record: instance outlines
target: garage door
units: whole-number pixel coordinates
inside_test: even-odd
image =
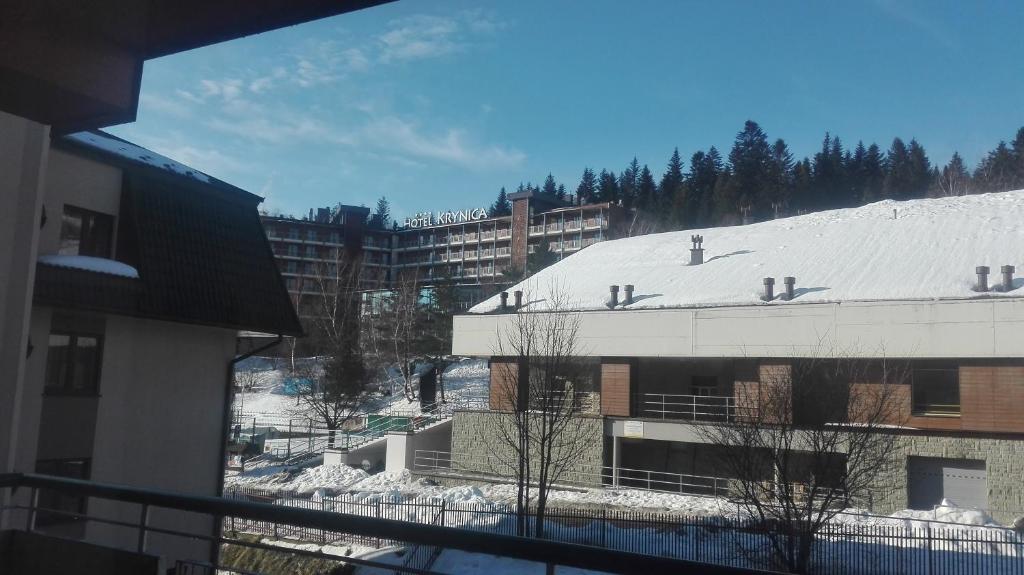
[[[988,509],[988,499],[987,477],[984,460],[950,459],[922,457],[909,457],[908,462],[908,506],[913,509],[931,509],[945,499],[952,501],[959,507]]]

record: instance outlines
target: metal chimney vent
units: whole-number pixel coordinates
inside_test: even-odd
[[[505,313],[508,309],[508,297],[509,295],[507,291],[502,291],[500,294],[501,303],[500,306],[500,311]]]
[[[795,277],[789,276],[784,277],[784,282],[785,290],[781,297],[783,300],[788,301],[792,300],[795,296]]]
[[[522,307],[523,303],[522,301],[523,297],[523,292],[517,289],[514,293],[515,304],[515,308],[518,309]]]
[[[989,266],[979,266],[975,268],[978,280],[976,286],[974,287],[974,291],[981,292],[985,292],[989,291],[988,284],[988,275],[990,271]]]
[[[619,285],[611,285],[609,288],[610,292],[610,296],[609,305],[610,308],[615,308],[618,304],[618,297]]]
[[[633,298],[634,286],[631,284],[626,284],[624,287],[625,294],[624,298],[623,305],[629,305],[633,303]]]
[[[1015,267],[1012,265],[1005,265],[1001,267],[1002,281],[1002,291],[1006,292],[1014,290],[1013,283],[1013,275],[1015,271]]]
[[[692,235],[691,239],[693,246],[690,251],[690,261],[689,265],[699,265],[703,263],[703,252],[702,243],[704,238],[700,235]]]
[[[772,301],[774,298],[774,292],[773,290],[775,281],[773,277],[767,277],[763,279],[764,291],[762,298],[763,301]]]

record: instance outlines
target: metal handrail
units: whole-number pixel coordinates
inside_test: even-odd
[[[731,396],[713,396],[670,394],[656,394],[648,393],[642,395],[641,408],[641,416],[662,419],[674,419],[692,421],[731,421],[735,420],[738,410],[735,398]]]
[[[0,474],[0,488],[13,488],[49,489],[71,494],[137,504],[147,508],[156,507],[220,517],[235,517],[359,535],[479,553],[483,552],[548,564],[563,565],[606,572],[647,574],[651,573],[690,572],[733,574],[754,574],[762,571],[646,555],[577,544],[559,543],[553,541],[489,533],[464,529],[421,524],[395,520],[198,495],[191,495],[159,490],[26,473]],[[141,534],[159,531],[143,518],[137,526]],[[283,552],[295,551],[287,548],[274,548]]]

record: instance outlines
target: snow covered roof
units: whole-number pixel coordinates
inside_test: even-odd
[[[911,300],[980,297],[972,288],[976,280],[975,266],[986,265],[991,269],[989,285],[1000,283],[1000,266],[1009,264],[1024,273],[1024,191],[898,202],[887,200],[856,208],[834,210],[747,225],[647,235],[597,243],[545,269],[507,291],[524,290],[527,311],[549,310],[548,294],[556,290],[564,300],[563,309],[589,310],[608,309],[609,285],[635,285],[634,302],[628,309],[738,305],[781,305],[858,300]],[[761,302],[764,277],[775,277],[775,294],[782,293],[784,276],[796,277],[796,297],[791,301]],[[692,234],[704,236],[704,264],[688,267]],[[501,299],[496,295],[470,309],[470,314],[496,312]],[[985,296],[1024,297],[1024,280],[1017,278],[1010,293],[991,292]]]
[[[72,255],[43,255],[38,258],[38,262],[61,267],[65,267],[131,278],[139,278],[136,268],[124,263],[109,259],[88,256]]]
[[[212,186],[216,188],[257,198],[259,197],[248,192],[179,162],[128,141],[99,130],[91,130],[64,135],[54,141],[60,143],[90,150],[107,158],[126,164],[168,174]]]

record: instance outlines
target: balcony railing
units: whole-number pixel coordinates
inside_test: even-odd
[[[544,233],[544,225],[530,225],[529,228],[529,235],[539,235]]]
[[[161,542],[171,538],[187,541],[202,541],[214,546],[231,545],[294,556],[317,558],[382,569],[390,573],[430,573],[411,565],[388,564],[374,560],[331,553],[331,546],[312,550],[274,545],[265,539],[240,538],[230,525],[237,523],[262,525],[273,529],[268,535],[302,534],[324,543],[335,543],[341,551],[346,541],[376,541],[378,547],[386,543],[414,550],[428,546],[516,558],[549,565],[549,573],[555,564],[614,573],[682,573],[696,569],[708,573],[746,573],[741,569],[653,556],[594,546],[535,539],[441,526],[442,520],[423,523],[356,514],[245,500],[196,495],[34,474],[0,474],[0,489],[27,490],[27,501],[0,506],[0,512],[21,518],[21,522],[11,521],[12,528],[22,528],[37,540],[19,548],[13,543],[0,551],[0,564],[8,564],[6,554],[26,554],[26,564],[47,565],[38,555],[46,552],[59,554],[61,537],[49,534],[36,535],[37,517],[43,513],[107,526],[125,534],[121,551],[95,544],[96,558],[110,559],[110,553],[119,553],[125,557],[151,558],[150,534],[159,535]],[[136,520],[65,512],[38,507],[40,490],[131,505]],[[230,566],[192,558],[168,557],[174,575],[212,575],[218,572],[240,572]],[[164,521],[184,513],[208,516],[223,527],[215,532],[169,527]],[[153,508],[160,509],[160,526],[150,523]],[[64,565],[66,572],[74,572],[73,566]]]
[[[667,420],[702,421],[734,421],[737,414],[737,407],[734,397],[722,396],[707,396],[668,394],[652,394],[648,393],[641,396],[640,412],[642,417]]]
[[[511,248],[509,247],[496,248],[495,255],[498,257],[506,257],[511,255]]]
[[[480,237],[481,240],[489,240],[494,239],[495,235],[495,231],[487,231],[485,232],[481,232]]]
[[[497,230],[497,238],[499,239],[511,237],[511,229],[501,229]]]

